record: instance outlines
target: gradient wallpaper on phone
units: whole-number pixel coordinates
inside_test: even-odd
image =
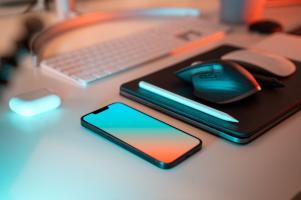
[[[123,104],[119,103],[115,103],[108,106],[108,109],[104,110],[99,113],[95,114],[92,113],[84,117],[84,120],[89,123],[108,133],[145,153],[159,161],[166,163],[172,162],[196,146],[201,142],[197,139],[179,130],[153,118]]]

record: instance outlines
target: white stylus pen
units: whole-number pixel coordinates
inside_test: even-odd
[[[226,113],[205,105],[198,102],[196,102],[184,97],[161,88],[146,82],[140,80],[139,84],[139,88],[141,88],[166,98],[177,102],[207,114],[223,120],[237,123],[240,121]]]

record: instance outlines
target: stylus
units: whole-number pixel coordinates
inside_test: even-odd
[[[223,112],[203,104],[189,99],[179,95],[166,90],[146,82],[140,80],[139,84],[139,88],[144,89],[151,92],[166,98],[177,102],[189,107],[205,113],[207,114],[223,120],[237,123],[240,121],[226,113]]]

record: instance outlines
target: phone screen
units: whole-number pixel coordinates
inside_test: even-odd
[[[122,103],[114,103],[97,112],[91,113],[83,117],[83,120],[103,131],[126,143],[159,161],[165,163],[171,163],[192,149],[200,145],[201,141],[198,139],[186,133],[167,124],[149,116]]]

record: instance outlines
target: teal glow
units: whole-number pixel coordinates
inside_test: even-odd
[[[137,149],[164,163],[170,163],[172,162],[199,144],[199,141],[195,138],[181,131],[147,115],[136,110],[121,103],[115,103],[108,106],[108,108],[96,114],[92,113],[85,116],[84,119],[88,123],[93,125]]]
[[[205,81],[203,82],[202,83],[203,87],[207,88],[211,90],[215,89],[216,90],[221,90],[222,87],[224,91],[226,88],[227,90],[238,91],[239,91],[239,90],[241,86],[237,84],[238,83],[230,80],[223,80],[217,81],[216,79],[215,84],[212,84],[210,81],[209,83]]]
[[[148,83],[144,82],[145,81],[140,81],[139,83],[139,87],[143,89],[147,90],[161,96],[166,98],[177,102],[187,106],[210,115],[226,121],[234,122],[238,123],[239,121],[226,113],[220,111],[213,108],[197,102],[191,100],[184,97],[168,91]]]
[[[149,9],[141,11],[143,15],[156,16],[200,16],[200,11],[199,9],[191,8],[156,8],[154,9]]]
[[[60,106],[61,102],[60,98],[57,96],[52,94],[52,95],[45,96],[37,99],[28,101],[15,97],[11,98],[9,102],[9,105],[10,109],[22,116],[29,117],[52,110]]]
[[[221,73],[223,70],[223,66],[219,64],[209,64],[207,65],[203,64],[199,64],[197,65],[193,65],[187,69],[181,72],[180,75],[181,73],[180,77],[184,78],[187,81],[191,81],[193,75],[197,74],[198,73],[203,73],[215,71],[213,72],[217,73]]]

